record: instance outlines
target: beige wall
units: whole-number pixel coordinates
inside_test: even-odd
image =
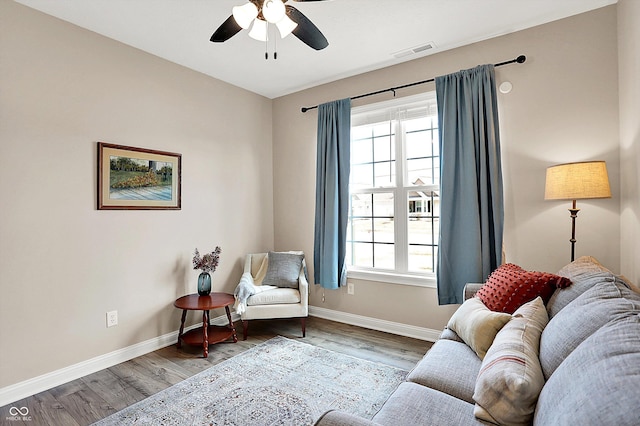
[[[274,204],[276,249],[295,248],[313,254],[316,110],[301,114],[300,108],[425,79],[490,62],[498,62],[526,54],[526,64],[505,66],[496,70],[498,82],[511,81],[514,91],[499,98],[505,187],[505,238],[506,260],[530,269],[555,271],[568,262],[570,255],[570,221],[567,202],[547,202],[543,200],[545,170],[547,166],[563,162],[601,159],[607,161],[614,199],[581,202],[577,228],[577,256],[591,254],[615,271],[620,269],[619,165],[616,8],[612,6],[585,14],[328,84],[276,99],[273,106],[274,146]],[[322,303],[322,289],[312,285],[311,305],[436,330],[445,325],[455,306],[438,307],[435,289],[356,281],[356,295],[348,296],[345,289],[326,292],[326,301]],[[389,99],[391,94],[365,98],[354,102],[354,106]],[[431,84],[398,92],[399,97],[434,88]]]
[[[270,100],[210,78],[9,1],[0,1],[0,251],[0,388],[177,330],[181,313],[171,305],[177,296],[195,292],[197,273],[190,264],[194,247],[207,252],[219,244],[223,249],[221,265],[213,277],[213,289],[232,292],[240,276],[243,256],[248,252],[265,250],[273,247],[271,108]],[[182,153],[182,211],[96,211],[96,145],[100,141]],[[119,326],[106,329],[105,312],[118,309]]]
[[[621,0],[618,4],[618,35],[620,111],[621,181],[621,271],[636,283],[640,283],[640,80],[640,2],[633,0]]]

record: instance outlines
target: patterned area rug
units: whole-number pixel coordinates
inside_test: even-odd
[[[99,426],[126,425],[233,425],[241,426],[280,425],[298,426],[311,425],[328,409],[340,409],[370,419],[405,377],[407,372],[396,368],[351,357],[279,336],[231,358],[102,420],[94,424]]]

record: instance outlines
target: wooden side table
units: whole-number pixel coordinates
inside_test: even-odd
[[[217,293],[213,292],[206,296],[201,296],[197,294],[192,294],[184,296],[176,300],[174,304],[175,307],[183,310],[181,320],[181,324],[178,337],[177,347],[181,348],[182,342],[191,345],[202,345],[204,358],[208,358],[208,349],[209,345],[224,341],[232,337],[235,344],[237,341],[236,331],[232,320],[229,306],[233,304],[235,300],[233,295],[225,293]],[[203,326],[183,334],[186,316],[189,310],[203,310]],[[216,326],[210,324],[210,310],[225,307],[227,317],[229,321],[229,326]]]

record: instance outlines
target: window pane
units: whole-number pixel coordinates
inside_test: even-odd
[[[394,243],[394,226],[393,219],[374,219],[374,241],[379,242]]]
[[[394,197],[393,193],[377,193],[373,195],[374,204],[373,215],[376,217],[394,217]]]
[[[361,242],[373,242],[373,223],[372,219],[354,218],[352,222],[351,234],[350,235],[352,241]]]
[[[433,245],[439,236],[435,232],[435,225],[433,219],[429,218],[410,217],[409,223],[408,224],[409,244],[424,244]]]
[[[392,122],[388,121],[386,122],[385,122],[373,125],[371,127],[373,135],[377,137],[380,136],[388,136],[392,134],[393,134],[393,126]]]
[[[406,154],[407,158],[412,158],[432,156],[433,154],[433,148],[431,138],[431,132],[423,131],[418,132],[407,133],[406,138]]]
[[[433,185],[438,183],[439,179],[439,166],[437,158],[422,158],[416,159],[407,160],[407,171],[408,185]]]
[[[408,229],[408,268],[409,272],[431,273],[435,271],[435,257],[434,253],[438,243],[439,233],[439,219],[438,215],[439,209],[439,199],[436,192],[429,191],[408,191],[408,210],[409,214]]]
[[[363,164],[359,165],[352,165],[350,173],[350,180],[351,188],[371,188],[373,185],[373,164]]]
[[[434,124],[433,118],[429,116],[416,118],[404,120],[405,132],[411,132],[428,129],[432,128]]]
[[[353,265],[361,267],[373,267],[373,244],[367,243],[353,243]]]
[[[434,259],[433,252],[434,248],[430,246],[421,246],[409,245],[408,264],[408,269],[413,272],[432,273],[435,271],[434,266]]]
[[[375,267],[383,269],[395,269],[395,252],[393,244],[374,244],[375,256]]]
[[[433,155],[438,156],[439,156],[439,133],[438,129],[434,129],[433,134],[433,142],[432,146],[433,150]]]
[[[352,163],[356,164],[369,163],[373,161],[373,154],[372,141],[370,138],[364,139],[357,139],[352,136],[351,145],[351,153]]]
[[[373,140],[374,146],[374,161],[378,162],[383,161],[395,160],[395,139],[392,137],[386,136],[384,137],[377,137]]]
[[[375,178],[374,187],[388,187],[395,186],[395,161],[390,162],[374,163]]]
[[[372,132],[371,127],[367,125],[362,125],[364,126],[360,126],[352,127],[351,131],[351,135],[352,141],[357,140],[371,138],[372,136]]]

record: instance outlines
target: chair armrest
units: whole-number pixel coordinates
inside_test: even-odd
[[[301,300],[301,305],[308,305],[309,291],[309,286],[306,275],[306,271],[307,271],[305,259],[302,260],[302,265],[298,279],[298,283]]]
[[[470,298],[474,297],[477,292],[483,284],[481,283],[467,283],[464,288],[463,291],[463,299],[466,300],[470,299]]]
[[[253,255],[248,254],[244,259],[244,270],[241,272],[246,273],[248,272],[250,276],[251,274],[251,256]]]
[[[363,418],[344,412],[333,410],[327,412],[320,417],[315,424],[315,426],[374,426],[378,424],[370,420]]]

